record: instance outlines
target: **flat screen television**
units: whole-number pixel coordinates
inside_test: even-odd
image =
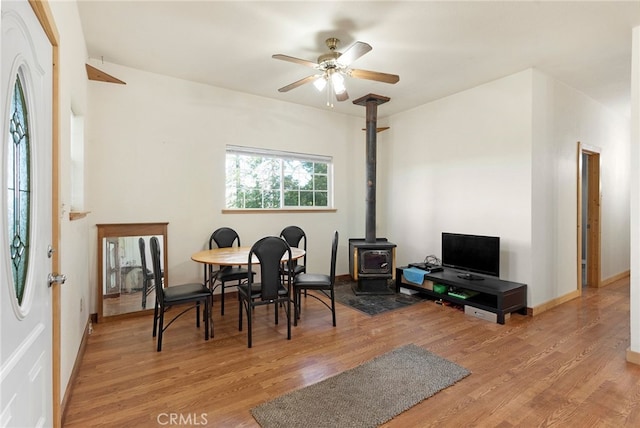
[[[500,238],[492,236],[471,235],[442,232],[442,266],[465,272],[458,276],[462,278],[472,280],[480,280],[484,278],[471,273],[476,273],[499,277],[500,255]]]

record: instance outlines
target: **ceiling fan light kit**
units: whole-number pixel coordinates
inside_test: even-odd
[[[335,93],[340,94],[346,91],[346,88],[344,84],[344,79],[343,75],[334,71],[330,73],[331,78],[331,82]]]
[[[318,75],[318,78],[313,81],[313,84],[320,93],[324,88],[325,88],[327,83],[327,79],[322,75]]]
[[[393,84],[399,82],[399,76],[391,74],[365,70],[351,69],[350,64],[371,50],[371,46],[365,42],[357,41],[343,53],[336,50],[340,39],[334,38],[328,38],[325,42],[330,51],[319,56],[315,62],[276,53],[272,58],[291,62],[313,68],[321,72],[304,78],[278,89],[279,92],[287,92],[311,81],[319,92],[327,88],[327,106],[333,107],[333,95],[339,102],[349,99],[345,83],[345,76],[359,79],[370,80]]]

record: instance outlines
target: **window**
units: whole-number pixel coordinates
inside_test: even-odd
[[[78,212],[84,210],[84,117],[75,114],[72,109],[70,117],[71,141],[70,140],[71,168],[70,180],[71,182],[71,211]]]
[[[21,306],[24,295],[27,271],[30,239],[31,185],[31,175],[30,154],[31,146],[28,123],[29,115],[27,104],[20,77],[17,76],[13,90],[9,122],[9,135],[7,172],[8,192],[9,199],[7,221],[9,228],[11,262],[15,291],[18,302]]]
[[[227,146],[226,153],[226,209],[262,209],[331,208],[332,202],[331,184],[332,180],[332,157],[232,146]]]

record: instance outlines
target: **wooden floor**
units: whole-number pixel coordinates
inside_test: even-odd
[[[249,409],[272,398],[337,374],[402,345],[413,343],[463,366],[473,372],[470,376],[410,409],[389,422],[385,427],[530,427],[547,426],[570,427],[640,427],[640,367],[626,362],[625,353],[629,345],[629,278],[599,290],[586,290],[582,297],[534,317],[514,314],[505,326],[469,317],[459,310],[428,301],[373,317],[365,315],[346,306],[338,305],[337,328],[332,327],[328,310],[309,297],[304,303],[302,321],[293,329],[291,342],[286,340],[286,322],[273,326],[273,309],[256,308],[253,349],[246,348],[246,331],[238,333],[236,300],[227,299],[226,313],[222,318],[217,305],[215,315],[215,338],[205,343],[203,329],[197,330],[190,312],[167,330],[161,354],[155,351],[155,341],[151,336],[152,318],[147,316],[95,325],[65,413],[64,427],[145,427],[168,426],[172,416],[184,426],[257,427]]]

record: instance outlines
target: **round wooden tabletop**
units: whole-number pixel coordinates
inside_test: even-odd
[[[228,247],[226,248],[217,248],[209,250],[205,250],[195,253],[191,257],[192,260],[200,263],[223,266],[248,265],[248,255],[251,247]],[[305,255],[305,250],[295,247],[291,247],[292,253],[292,259],[299,259]],[[256,258],[252,263],[259,263]]]

